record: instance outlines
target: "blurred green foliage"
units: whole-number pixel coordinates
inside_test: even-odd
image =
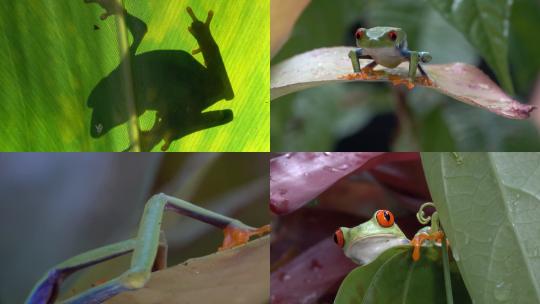
[[[285,96],[274,101],[271,106],[271,151],[311,151],[334,150],[340,140],[362,130],[375,116],[385,113],[397,113],[400,123],[389,143],[393,150],[451,151],[524,151],[540,149],[540,143],[538,131],[530,120],[520,121],[502,118],[479,108],[472,107],[440,94],[421,88],[409,91],[383,84],[362,83],[323,86]],[[371,1],[347,0],[336,2],[313,0],[301,16],[285,46],[272,60],[272,65],[296,54],[322,47],[342,45],[354,45],[353,34],[357,26],[369,27],[381,25],[396,26],[406,29],[410,49],[430,51],[433,55],[433,63],[463,62],[480,66],[493,80],[498,81],[473,46],[426,1],[404,0]],[[520,102],[527,103],[540,68],[540,40],[532,38],[531,33],[540,26],[540,4],[534,0],[515,0],[512,7],[508,47],[511,78],[516,90],[516,97]],[[363,145],[375,138],[364,138]],[[399,101],[403,106],[397,107]]]

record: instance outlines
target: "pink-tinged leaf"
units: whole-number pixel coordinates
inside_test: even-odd
[[[531,105],[538,107],[540,107],[540,74],[539,74],[536,80],[532,95],[530,102]],[[532,114],[533,118],[533,120],[538,129],[540,129],[540,111],[537,111]]]
[[[330,238],[338,227],[344,226],[349,227],[355,226],[369,218],[365,217],[358,217],[351,214],[330,210],[324,209],[318,206],[311,208],[302,208],[292,213],[281,216],[275,216],[272,222],[272,228],[271,261],[272,269],[277,268],[286,263],[302,252],[304,252],[324,239]]]
[[[350,175],[349,177],[340,179],[317,197],[318,207],[328,210],[336,211],[364,218],[370,218],[374,210],[381,209],[388,209],[396,203],[394,199],[388,194],[386,189],[367,175],[360,175],[357,177]]]
[[[358,152],[354,153],[289,153],[272,159],[270,166],[270,209],[277,214],[284,214],[294,211],[316,197],[340,179],[360,169],[367,170],[381,163],[416,159],[420,156],[416,153],[392,153],[370,152]]]
[[[407,82],[408,74],[408,63],[404,63],[393,69],[377,67],[374,74],[370,76],[358,73],[354,75],[348,53],[353,48],[347,47],[332,47],[313,50],[293,57],[271,68],[271,100],[293,92],[328,83],[354,81],[387,81],[397,84],[404,84],[411,88],[415,85],[428,87],[453,98],[471,105],[483,108],[501,116],[514,119],[524,119],[529,117],[530,112],[536,108],[531,105],[522,104],[505,94],[492,80],[476,67],[462,63],[440,64],[423,64],[432,82],[428,83],[424,78],[418,77],[413,85]],[[372,61],[363,59],[359,62],[364,66]]]
[[[301,254],[287,264],[275,271],[271,275],[271,304],[298,303],[317,303],[318,299],[328,292],[332,292],[349,272],[357,266],[343,254],[342,250],[328,237]]]

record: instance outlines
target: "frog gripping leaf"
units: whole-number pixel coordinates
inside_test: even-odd
[[[452,294],[463,304],[471,301],[465,288],[455,262],[447,264],[446,247],[439,249],[445,239],[443,231],[439,227],[438,216],[436,211],[430,217],[426,217],[423,212],[424,207],[433,206],[433,203],[425,203],[416,216],[423,225],[431,221],[433,225],[424,227],[417,232],[412,240],[408,239],[394,221],[394,215],[388,210],[377,210],[370,220],[352,228],[340,227],[334,234],[334,242],[343,249],[345,255],[353,261],[361,266],[352,271],[343,281],[336,298],[335,303],[394,303],[398,301],[402,303],[432,303],[444,298],[445,292]],[[455,288],[445,289],[444,283],[450,283]]]
[[[147,203],[139,224],[139,230],[136,236],[127,240],[115,243],[80,254],[65,261],[49,270],[35,286],[25,302],[29,304],[54,303],[59,296],[62,282],[68,277],[76,272],[111,259],[127,254],[132,253],[130,268],[117,277],[94,285],[88,290],[64,300],[62,303],[101,303],[122,292],[136,290],[144,287],[150,278],[152,271],[164,269],[167,264],[167,243],[161,228],[163,215],[167,210],[199,220],[223,230],[224,234],[224,241],[219,250],[226,250],[246,244],[254,236],[261,236],[270,232],[270,226],[266,225],[258,228],[249,226],[238,220],[224,216],[175,197],[168,196],[162,193],[153,196]]]
[[[356,43],[358,47],[354,50],[349,52],[349,57],[351,60],[353,67],[355,73],[359,73],[367,75],[374,75],[373,70],[378,64],[388,68],[394,68],[403,62],[409,61],[409,81],[414,84],[417,68],[429,84],[431,82],[427,74],[420,64],[429,62],[432,58],[430,53],[421,51],[412,51],[408,49],[406,32],[400,28],[392,27],[374,27],[369,29],[363,28],[359,28],[355,34]],[[372,59],[373,61],[361,69],[359,59]]]

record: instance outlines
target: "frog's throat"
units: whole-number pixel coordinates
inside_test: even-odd
[[[350,242],[351,245],[345,248],[345,255],[359,265],[365,265],[376,259],[379,255],[388,249],[399,246],[408,245],[410,241],[403,235],[387,234],[379,234],[356,238]]]

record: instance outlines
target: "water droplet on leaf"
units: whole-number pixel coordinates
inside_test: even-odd
[[[494,290],[494,294],[495,298],[499,301],[504,301],[509,300],[509,299],[511,295],[511,284],[506,283],[502,282],[500,282],[496,284],[496,288]]]

